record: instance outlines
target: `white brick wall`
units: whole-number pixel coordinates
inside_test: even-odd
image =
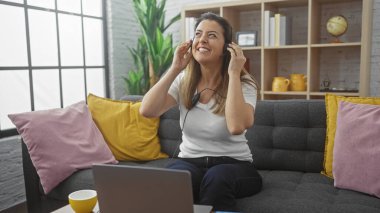
[[[137,21],[136,21],[131,0],[126,1],[124,0],[107,0],[108,8],[107,7],[108,17],[108,34],[110,79],[111,95],[112,98],[118,98],[126,94],[125,91],[124,80],[121,78],[126,76],[127,72],[133,68],[133,63],[128,47],[135,48],[137,39],[139,37],[140,33]]]
[[[373,96],[380,96],[380,22],[378,21],[380,17],[380,0],[374,0],[373,11],[373,19],[372,40],[372,46],[371,67],[371,71],[370,90],[370,95]]]

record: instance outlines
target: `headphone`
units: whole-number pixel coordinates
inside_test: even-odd
[[[200,98],[202,92],[206,90],[210,90],[214,92],[217,92],[214,90],[209,88],[205,88],[199,92],[196,93],[193,97],[191,103],[191,108],[190,106],[189,111],[194,107],[195,107],[195,106],[198,102]]]
[[[192,99],[191,106],[189,110],[193,108],[198,102],[200,98],[201,93],[203,90],[200,92],[195,94]]]

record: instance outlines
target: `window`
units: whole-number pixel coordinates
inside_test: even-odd
[[[106,31],[106,20],[105,9],[106,0],[0,0],[0,134],[0,138],[16,134],[15,127],[8,118],[7,114],[63,107],[85,99],[89,92],[99,96],[108,97],[108,77]]]

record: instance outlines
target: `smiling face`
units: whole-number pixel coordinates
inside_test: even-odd
[[[223,59],[223,49],[225,41],[223,28],[215,21],[209,20],[204,20],[200,22],[195,31],[195,35],[192,48],[192,53],[194,58],[197,62],[201,64],[220,63]]]

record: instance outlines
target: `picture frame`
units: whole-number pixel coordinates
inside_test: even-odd
[[[241,46],[257,46],[257,31],[246,31],[242,32],[237,32],[236,35],[236,40],[238,45]]]

